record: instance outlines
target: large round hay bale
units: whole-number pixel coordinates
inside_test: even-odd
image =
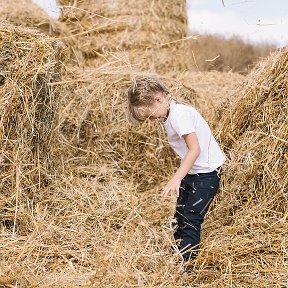
[[[122,51],[129,52],[129,58],[133,65],[141,62],[142,69],[151,68],[151,64],[159,72],[166,72],[170,70],[177,70],[178,67],[187,68],[183,54],[187,42],[182,39],[186,37],[187,30],[186,1],[129,1],[125,0],[111,1],[104,0],[96,3],[93,1],[79,1],[69,5],[70,2],[65,0],[59,2],[62,5],[63,13],[60,20],[65,24],[67,29],[60,32],[65,38],[71,48],[71,58],[80,66],[88,64],[100,66],[108,61],[115,61],[118,57],[118,52]]]
[[[287,155],[288,123],[288,109],[287,105],[288,85],[288,49],[286,48],[273,54],[266,60],[261,62],[249,76],[246,81],[242,90],[237,91],[239,99],[223,118],[223,126],[221,130],[220,137],[223,145],[226,149],[230,156],[231,162],[229,166],[229,175],[231,172],[231,184],[234,191],[244,202],[243,198],[247,200],[258,202],[262,202],[263,209],[267,204],[270,210],[282,212],[286,210],[287,199],[288,177],[287,173],[288,167]]]

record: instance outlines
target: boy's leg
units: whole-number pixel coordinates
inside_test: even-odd
[[[175,228],[174,237],[178,245],[176,246],[180,247],[180,243],[178,242],[182,242],[183,238],[183,232],[182,230],[184,226],[184,217],[183,219],[184,212],[184,208],[186,204],[188,197],[188,193],[189,187],[182,181],[180,186],[179,195],[177,199],[176,210],[174,216],[177,222],[177,224]]]
[[[220,175],[218,175],[217,171],[212,171],[214,172],[193,175],[191,184],[192,188],[189,190],[187,202],[184,209],[184,227],[182,228],[183,238],[182,249],[182,253],[184,260],[188,260],[197,256],[199,248],[200,238],[201,225],[212,201],[219,187]]]

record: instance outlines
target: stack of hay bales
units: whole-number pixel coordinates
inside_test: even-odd
[[[8,225],[14,224],[14,231],[18,217],[17,213],[25,206],[33,205],[36,196],[35,191],[44,185],[46,177],[51,171],[52,160],[50,154],[55,146],[55,134],[53,130],[56,112],[58,108],[60,90],[48,85],[60,79],[60,63],[62,47],[61,42],[51,40],[33,30],[18,27],[2,22],[0,26],[0,83],[1,87],[0,98],[0,136],[1,166],[0,170],[1,180],[0,185],[1,195],[1,219]]]
[[[183,50],[187,48],[187,42],[182,39],[186,37],[187,29],[187,22],[185,1],[178,0],[176,1],[132,1],[120,0],[114,1],[104,0],[95,2],[93,1],[79,1],[69,6],[70,1],[63,0],[59,1],[62,6],[63,14],[60,20],[64,22],[67,28],[66,32],[67,40],[71,49],[71,56],[80,66],[89,64],[91,66],[98,66],[112,60],[114,61],[120,58],[137,65],[143,69],[153,69],[158,71],[165,72],[181,68],[182,70],[187,68]]]

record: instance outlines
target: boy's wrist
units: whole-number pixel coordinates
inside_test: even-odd
[[[180,181],[181,182],[183,178],[178,176],[179,175],[174,175],[171,180],[174,181]]]

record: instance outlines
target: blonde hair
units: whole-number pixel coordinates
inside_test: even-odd
[[[128,89],[128,104],[130,116],[131,116],[136,120],[141,122],[146,120],[139,114],[139,107],[148,106],[152,104],[154,100],[154,95],[161,92],[164,97],[169,94],[168,89],[155,77],[147,76],[143,76],[143,77],[136,79]]]

